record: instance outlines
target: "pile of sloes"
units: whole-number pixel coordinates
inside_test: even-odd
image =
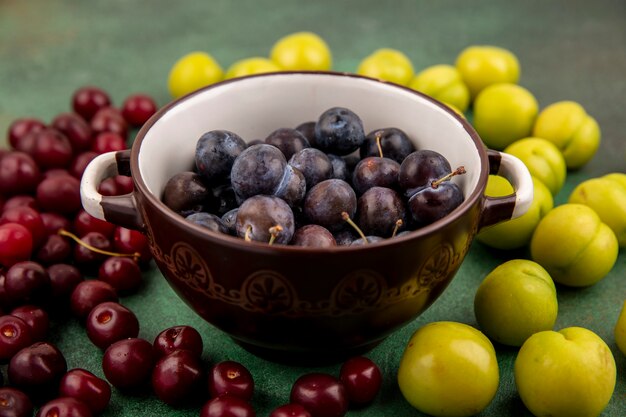
[[[465,172],[462,166],[453,171],[445,156],[431,150],[417,149],[405,132],[395,127],[377,129],[366,135],[359,115],[346,108],[334,107],[322,113],[318,120],[303,123],[295,128],[279,128],[262,140],[257,139],[247,143],[235,133],[225,130],[214,130],[204,133],[197,142],[195,157],[195,170],[176,174],[167,182],[162,199],[166,205],[192,222],[215,232],[237,236],[249,241],[319,247],[368,244],[419,228],[439,220],[460,205],[464,198],[462,190],[449,178]]]

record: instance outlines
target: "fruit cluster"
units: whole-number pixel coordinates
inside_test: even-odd
[[[357,67],[349,70],[358,74],[391,82],[408,87],[428,95],[448,105],[462,115],[470,109],[473,125],[487,146],[493,149],[502,150],[516,141],[530,137],[536,137],[550,141],[560,152],[568,169],[577,169],[583,166],[593,157],[599,146],[601,134],[598,124],[584,109],[580,104],[570,101],[560,101],[548,106],[539,113],[538,102],[531,92],[518,84],[521,72],[519,61],[513,53],[502,47],[484,46],[470,46],[460,51],[453,65],[442,64],[430,66],[416,72],[410,58],[401,51],[390,48],[380,48],[363,58]],[[193,52],[182,57],[171,68],[168,78],[168,85],[171,95],[176,98],[200,88],[222,80],[254,74],[282,71],[324,71],[332,69],[332,53],[327,43],[319,35],[309,32],[298,32],[284,36],[276,41],[267,57],[247,58],[236,62],[225,72],[217,61],[207,52]]]
[[[192,222],[215,232],[234,235],[249,241],[321,247],[368,244],[428,225],[446,216],[462,203],[464,198],[461,188],[449,179],[466,171],[461,166],[453,171],[446,157],[434,151],[415,148],[407,134],[396,127],[376,129],[366,135],[360,117],[347,108],[334,107],[323,112],[316,121],[307,121],[294,128],[282,127],[272,132],[264,139],[247,143],[235,133],[223,130],[214,130],[204,133],[197,142],[195,157],[195,170],[175,174],[165,185],[162,200],[167,206]]]
[[[313,372],[302,375],[292,384],[289,402],[272,410],[268,417],[310,417],[314,416],[327,417],[335,416],[340,417],[345,415],[351,407],[363,407],[372,402],[378,393],[382,382],[381,373],[377,365],[366,357],[356,356],[344,362],[339,371],[339,378],[327,373]],[[216,364],[209,373],[209,389],[212,399],[205,403],[200,412],[200,417],[222,417],[226,416],[253,417],[257,415],[249,402],[253,395],[254,383],[251,374],[237,362],[226,361]]]
[[[208,53],[201,51],[195,51],[182,56],[172,67],[168,76],[168,88],[172,97],[178,98],[197,89],[224,80],[254,74],[291,70],[304,70],[319,71],[330,70],[332,66],[332,57],[329,47],[322,38],[312,32],[297,32],[279,39],[273,46],[268,57],[250,57],[234,62],[225,72],[217,61]]]
[[[85,87],[76,91],[72,100],[72,111],[57,116],[50,125],[30,118],[16,120],[9,128],[9,142],[13,148],[0,153],[0,361],[7,363],[7,386],[0,388],[0,415],[31,417],[36,408],[38,417],[67,416],[88,417],[102,413],[109,405],[113,387],[125,393],[137,392],[148,387],[158,399],[173,407],[187,401],[200,401],[200,416],[256,415],[250,403],[254,389],[253,377],[241,363],[224,361],[209,365],[202,360],[203,339],[192,326],[180,325],[161,330],[151,342],[139,336],[140,324],[136,315],[120,302],[120,297],[136,293],[142,286],[142,270],[148,267],[151,258],[146,239],[141,233],[94,218],[81,208],[79,182],[86,165],[100,153],[127,149],[129,128],[141,126],[156,110],[155,102],[146,95],[131,95],[119,110],[114,108],[107,93],[95,87]],[[294,383],[289,403],[276,409],[271,416],[344,415],[350,404],[361,406],[373,400],[381,385],[381,372],[372,361],[364,357],[355,357],[344,363],[338,378],[328,374],[307,374]],[[70,369],[61,350],[48,340],[51,321],[77,318],[83,325],[89,340],[102,351],[102,379],[81,366]],[[116,176],[104,180],[97,189],[102,195],[119,195],[133,192],[133,183],[129,177]],[[6,381],[0,372],[0,386]]]
[[[591,330],[574,326],[553,331],[558,315],[557,284],[572,287],[585,287],[597,283],[611,271],[616,262],[626,226],[626,173],[613,173],[585,181],[577,186],[564,204],[555,207],[555,199],[564,186],[568,171],[580,169],[595,155],[600,143],[600,128],[579,103],[568,101],[555,102],[541,110],[533,94],[518,84],[520,68],[517,58],[505,49],[487,46],[471,46],[460,53],[454,66],[438,65],[425,69],[413,78],[391,79],[388,71],[378,75],[431,95],[461,112],[470,109],[468,117],[487,147],[517,156],[527,167],[533,177],[534,200],[527,213],[518,218],[482,229],[476,239],[487,246],[502,250],[526,250],[527,259],[514,259],[520,252],[509,252],[512,258],[489,273],[476,290],[473,309],[478,327],[484,334],[465,324],[441,322],[428,324],[417,331],[407,346],[398,373],[400,388],[408,402],[423,412],[435,415],[472,415],[487,407],[495,395],[499,381],[495,352],[490,341],[520,348],[514,370],[516,386],[522,401],[534,415],[568,416],[578,414],[597,415],[605,408],[613,393],[616,373],[615,362],[607,343]],[[485,194],[493,198],[514,193],[512,185],[502,177],[490,176]],[[615,340],[624,346],[626,307],[615,327]],[[476,353],[470,357],[458,356],[453,347],[462,343]],[[438,363],[455,363],[454,371],[441,373]],[[573,398],[574,392],[594,391],[593,398]],[[481,390],[468,392],[467,385],[480,381]],[[478,362],[485,364],[485,357],[490,359],[491,367],[477,369]],[[396,56],[382,65],[396,66],[400,59]],[[547,399],[545,393],[558,387],[559,392]],[[562,377],[569,372],[581,376],[577,378]],[[576,349],[563,345],[566,338]],[[445,402],[452,395],[457,399],[453,402]]]
[[[69,314],[83,321],[89,338],[100,347],[116,338],[132,334],[134,314],[119,303],[119,296],[136,292],[142,284],[142,269],[150,260],[147,240],[141,233],[94,218],[82,209],[79,186],[84,169],[91,160],[102,153],[127,149],[129,129],[143,124],[156,110],[156,103],[148,96],[139,93],[129,96],[119,109],[114,107],[108,93],[96,87],[83,87],[73,94],[70,111],[59,114],[48,124],[33,118],[16,119],[9,127],[8,139],[11,149],[0,152],[0,360],[7,362],[8,386],[0,389],[0,409],[16,416],[31,416],[34,404],[42,405],[37,415],[46,416],[58,413],[85,416],[99,413],[108,403],[111,392],[108,384],[85,369],[77,368],[69,370],[62,352],[47,340],[51,319],[66,319]],[[118,195],[133,192],[131,177],[115,176],[100,183],[99,190],[103,195]]]

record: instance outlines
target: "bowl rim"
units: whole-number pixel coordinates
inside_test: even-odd
[[[143,198],[162,215],[168,218],[185,232],[193,235],[197,238],[207,239],[216,244],[239,250],[246,249],[271,253],[327,254],[374,250],[386,247],[393,247],[408,241],[417,240],[433,234],[462,217],[483,199],[489,173],[489,162],[487,150],[478,134],[470,123],[448,106],[437,100],[416,90],[391,82],[354,73],[334,71],[280,71],[249,75],[220,81],[196,90],[171,101],[162,107],[146,122],[142,126],[136,135],[131,148],[130,168],[135,188],[135,193],[139,191]],[[457,120],[472,140],[477,150],[480,162],[480,169],[477,185],[458,207],[446,216],[428,225],[401,236],[390,238],[371,244],[352,246],[337,246],[325,248],[309,247],[277,244],[271,245],[264,242],[246,241],[238,237],[212,231],[187,221],[164,204],[161,199],[150,191],[141,174],[139,163],[139,154],[142,142],[153,125],[171,109],[197,95],[222,86],[253,78],[288,76],[295,75],[315,76],[319,75],[362,79],[391,86],[416,95],[442,109]]]

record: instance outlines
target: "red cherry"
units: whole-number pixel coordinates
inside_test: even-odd
[[[29,195],[16,195],[6,200],[2,209],[4,211],[6,211],[18,207],[26,206],[38,211],[39,209],[36,200],[33,196]]]
[[[40,215],[44,224],[45,229],[47,235],[55,234],[62,229],[68,231],[70,230],[70,220],[61,214],[48,212],[41,212]]]
[[[47,270],[51,283],[51,296],[53,300],[63,300],[60,302],[55,302],[54,307],[64,308],[69,306],[67,302],[74,290],[84,279],[84,278],[80,271],[73,265],[58,263],[59,264],[50,265]]]
[[[55,168],[63,168],[69,165],[73,156],[73,152],[71,144],[65,135],[59,131],[53,128],[47,128],[35,133],[35,138],[31,155],[39,167],[43,170]]]
[[[56,176],[45,179],[37,186],[36,193],[36,197],[38,204],[43,211],[53,212],[66,215],[70,215],[77,212],[82,206],[80,194],[80,181],[72,176],[66,175],[61,176]]]
[[[108,256],[108,255],[92,250],[91,247],[104,251],[111,251],[112,247],[110,240],[105,236],[98,232],[90,232],[80,237],[80,241],[84,244],[76,244],[74,247],[74,260],[81,269],[86,270],[99,267],[100,263],[104,261]]]
[[[269,417],[312,417],[311,413],[305,409],[302,405],[298,404],[287,404],[282,406],[281,406],[272,411]]]
[[[153,390],[159,399],[164,402],[171,405],[177,405],[190,398],[196,397],[199,393],[203,377],[203,366],[199,357],[187,350],[176,350],[158,359],[154,368],[151,379]]]
[[[8,387],[0,388],[0,415],[8,417],[32,417],[34,408],[31,401],[26,394],[19,390]]]
[[[33,241],[31,232],[28,229],[21,225],[16,223],[8,223],[0,226],[0,264],[9,267],[18,262],[30,259],[33,247]]]
[[[51,285],[49,276],[46,270],[38,263],[31,261],[24,261],[13,264],[6,272],[4,284],[4,289],[8,297],[14,302],[23,304],[28,303],[39,304],[44,302],[49,295]]]
[[[118,195],[122,195],[132,193],[134,189],[134,185],[132,177],[122,175],[118,175],[113,177],[113,179],[116,184],[118,191]]]
[[[76,216],[73,224],[74,230],[78,236],[83,236],[91,232],[96,232],[100,233],[106,237],[109,238],[113,237],[113,234],[116,229],[115,225],[111,223],[92,216],[83,209],[81,209]]]
[[[141,271],[138,265],[133,259],[125,257],[110,257],[101,264],[98,275],[99,280],[109,283],[121,295],[127,294],[135,291],[139,288],[143,281]]]
[[[17,148],[20,141],[25,136],[32,132],[36,132],[43,129],[47,126],[43,122],[37,119],[33,118],[20,118],[13,121],[9,127],[8,134],[8,141],[11,147],[15,149]]]
[[[118,175],[113,177],[107,178],[100,183],[98,187],[98,192],[105,196],[114,196],[127,194],[131,193],[134,189],[134,185],[131,177]]]
[[[54,169],[45,170],[47,171],[43,172],[42,180],[58,176],[69,176],[71,175],[67,169],[61,168],[52,168]]]
[[[240,363],[233,361],[223,361],[214,365],[209,372],[208,386],[211,397],[218,397],[226,394],[238,397],[249,401],[252,397],[254,389],[254,382],[251,373]]]
[[[69,141],[74,152],[80,152],[90,149],[92,138],[92,132],[88,123],[79,115],[75,113],[63,113],[56,116],[51,123],[51,126],[64,134]]]
[[[98,186],[98,192],[104,196],[113,196],[120,195],[117,184],[113,177],[103,180]]]
[[[28,325],[31,331],[32,341],[40,341],[44,340],[48,332],[50,322],[49,317],[47,312],[41,308],[33,305],[23,305],[13,309],[10,313],[10,315],[20,318]]]
[[[103,90],[97,87],[91,86],[85,86],[75,91],[72,98],[72,107],[75,112],[82,116],[85,120],[89,121],[96,113],[99,109],[107,107],[111,104],[111,100],[108,94]]]
[[[26,153],[32,156],[33,150],[34,152],[36,138],[39,132],[47,128],[48,127],[44,127],[44,128],[32,131],[24,135],[16,144],[14,150]]]
[[[35,247],[41,246],[46,236],[46,229],[39,212],[27,206],[19,206],[21,207],[16,207],[5,210],[0,217],[0,224],[15,223],[20,224],[28,229],[31,233],[33,239],[33,243]]]
[[[98,153],[96,154],[101,154],[109,152],[119,151],[127,149],[125,138],[119,134],[114,132],[104,131],[106,132],[99,133],[95,138],[91,147],[92,151]]]
[[[331,375],[322,373],[310,373],[304,375],[297,379],[292,388],[290,396],[290,401],[301,405],[308,410],[314,417],[339,417],[344,416],[348,409],[348,400],[345,387],[338,379]]]
[[[89,163],[99,154],[92,151],[84,151],[74,157],[68,169],[69,173],[76,178],[81,179],[84,172]]]
[[[126,140],[127,136],[128,128],[126,121],[118,110],[112,107],[106,107],[97,111],[97,112],[90,121],[90,125],[95,135],[104,132],[111,132],[116,133]]]
[[[45,342],[36,342],[29,346],[22,349],[11,358],[7,371],[8,376],[12,386],[16,387],[25,391],[30,397],[43,398],[48,397],[57,393],[59,381],[65,373],[67,369],[67,363],[62,353],[55,345]]]
[[[188,350],[198,357],[201,356],[203,348],[203,341],[199,332],[193,327],[185,325],[181,325],[179,326],[174,326],[161,331],[156,337],[153,344],[156,356],[159,357],[166,355],[176,350]]]
[[[57,234],[51,234],[46,237],[43,244],[38,249],[35,255],[35,259],[39,262],[45,265],[48,265],[60,263],[67,261],[71,257],[72,251],[72,247],[70,241],[66,238]]]
[[[141,127],[157,110],[157,106],[154,100],[146,94],[135,94],[128,97],[124,102],[122,106],[122,115],[129,124],[136,127]]]
[[[115,342],[129,338],[136,338],[139,332],[139,323],[137,318],[132,311],[118,303],[114,302],[104,302],[94,307],[87,317],[86,326],[87,335],[94,345],[102,349],[106,349]],[[110,380],[115,386],[118,386]],[[152,349],[151,343],[149,348]]]
[[[256,414],[249,402],[238,397],[228,395],[224,395],[210,400],[204,404],[200,412],[200,417],[255,417]]]
[[[104,353],[102,360],[102,368],[106,378],[115,387],[122,390],[133,390],[139,388],[150,381],[151,376],[155,361],[154,353],[152,349],[152,344],[145,340],[135,336],[118,341],[110,345]]]
[[[9,315],[0,316],[0,360],[8,360],[20,350],[28,346],[33,342],[32,331],[30,326],[20,317]]]
[[[114,288],[109,284],[105,282],[97,280],[85,280],[76,284],[70,296],[70,306],[73,314],[80,319],[86,319],[93,308],[102,303],[107,301],[118,302],[118,295]]]
[[[113,244],[114,250],[120,253],[128,254],[139,253],[141,263],[148,263],[152,258],[147,239],[145,235],[138,231],[119,226],[115,228],[113,235]]]
[[[39,183],[41,175],[40,170],[33,158],[26,153],[17,151],[8,152],[0,156],[0,194],[7,196],[17,194],[24,194],[33,192]]]
[[[58,397],[47,402],[39,409],[35,417],[92,417],[92,413],[88,405],[84,403],[84,402],[72,397]]]
[[[59,395],[67,397],[73,397],[85,403],[90,409],[92,413],[99,414],[106,408],[109,403],[111,395],[111,387],[105,380],[98,377],[89,371],[81,368],[76,368],[69,371],[62,377],[59,387]]]

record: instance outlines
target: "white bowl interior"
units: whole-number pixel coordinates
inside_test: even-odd
[[[203,133],[216,129],[225,129],[235,132],[245,140],[262,139],[279,127],[295,127],[303,122],[314,121],[328,108],[340,106],[351,109],[362,119],[366,133],[378,128],[395,127],[404,130],[419,149],[429,149],[441,153],[449,160],[452,167],[464,166],[467,174],[453,178],[467,197],[477,186],[480,174],[480,158],[476,145],[463,124],[451,111],[410,90],[386,83],[349,75],[309,73],[280,73],[247,78],[215,85],[183,99],[166,110],[147,131],[141,145],[138,160],[142,178],[151,192],[159,198],[168,179],[176,173],[192,169],[197,141]]]

